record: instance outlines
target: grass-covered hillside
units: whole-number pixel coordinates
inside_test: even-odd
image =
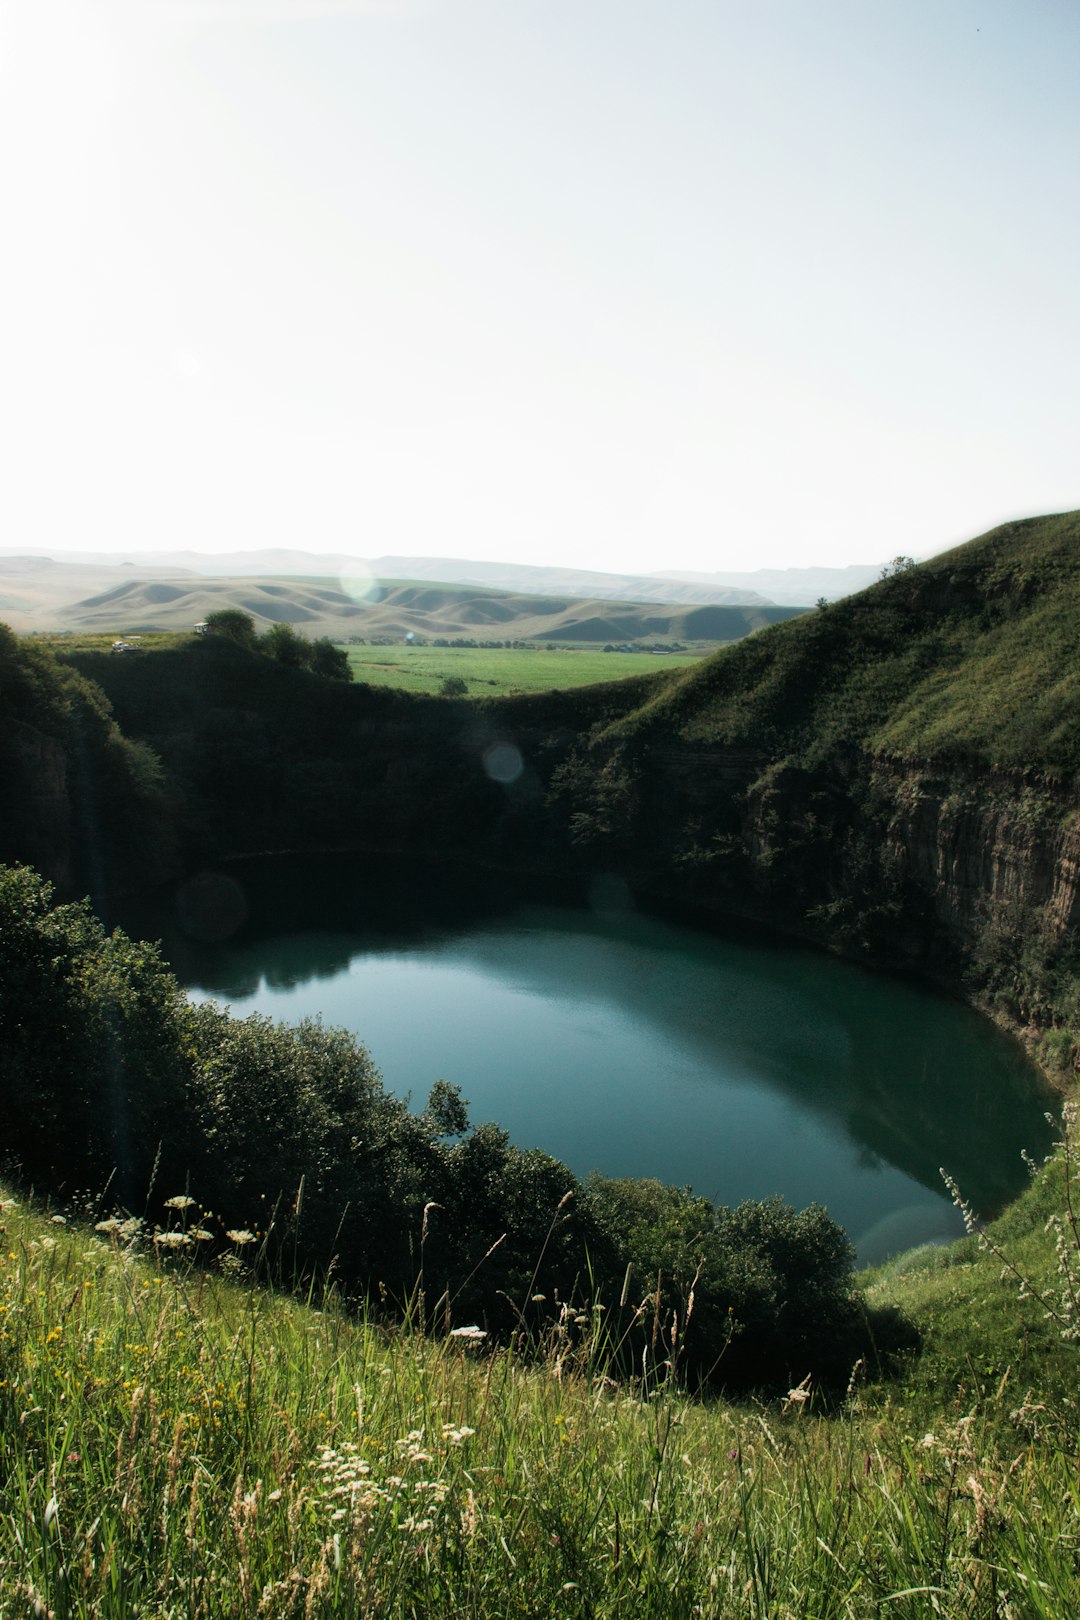
[[[1039,779],[1074,786],[1080,769],[1080,512],[1011,523],[919,566],[899,565],[871,588],[722,652],[684,677],[620,728],[629,735],[641,727],[690,743],[749,748],[818,763],[840,748],[856,746],[892,758],[1021,771]]]
[[[1080,975],[1075,926],[1080,900],[1075,881],[1080,843],[1080,513],[1015,522],[918,567],[900,558],[878,585],[734,646],[655,686],[637,706],[583,732],[553,774],[554,795],[583,858],[618,863],[640,886],[690,903],[748,914],[884,965],[915,967],[995,1006],[1007,1021],[1037,1030],[1080,1027]],[[1063,1041],[1066,1068],[1075,1046]]]
[[[601,1313],[562,1312],[528,1357],[494,1349],[472,1323],[422,1336],[351,1312],[319,1286],[301,1303],[272,1288],[260,1246],[239,1230],[215,1267],[193,1267],[190,1255],[206,1214],[185,1192],[169,1199],[160,1222],[40,1214],[0,1194],[0,1612],[7,1617],[337,1617],[524,1616],[866,1620],[870,1617],[1065,1620],[1080,1607],[1080,1495],[1077,1470],[1075,1223],[1059,1227],[1072,1281],[1061,1276],[1044,1220],[1063,1211],[1061,1159],[989,1236],[997,1254],[966,1243],[915,1258],[866,1284],[871,1295],[911,1311],[924,1348],[884,1387],[853,1356],[846,1395],[826,1410],[803,1378],[780,1398],[747,1406],[689,1401],[644,1352],[630,1383],[606,1376],[610,1340]],[[1044,1308],[1007,1266],[1049,1290]]]

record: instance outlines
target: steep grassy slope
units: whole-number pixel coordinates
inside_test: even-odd
[[[854,746],[893,758],[1016,770],[1072,786],[1080,769],[1080,512],[1013,523],[910,570],[904,570],[855,596],[725,652],[700,666],[622,726],[622,735],[660,732],[688,743],[766,749],[813,763],[838,748]]]
[[[763,633],[677,674],[605,729],[595,728],[559,782],[584,845],[612,849],[647,882],[695,900],[755,910],[828,941],[896,961],[991,949],[990,931],[1045,932],[1055,950],[1071,947],[1079,907],[1075,888],[1080,721],[1080,516],[1069,514],[1012,524],[917,568],[904,569],[859,595]]]
[[[0,1611],[120,1620],[137,1614],[309,1620],[356,1616],[605,1617],[861,1620],[865,1617],[1064,1620],[1080,1606],[1080,1500],[1076,1487],[1075,1348],[972,1241],[869,1281],[873,1295],[906,1303],[924,1332],[925,1350],[885,1389],[855,1368],[847,1398],[827,1415],[805,1382],[784,1401],[750,1407],[686,1401],[650,1361],[632,1386],[603,1377],[609,1345],[599,1313],[563,1323],[530,1361],[486,1351],[483,1338],[386,1330],[317,1291],[308,1309],[268,1289],[256,1244],[234,1243],[224,1275],[191,1269],[183,1237],[198,1227],[199,1206],[178,1198],[161,1229],[106,1218],[92,1231],[19,1208],[0,1194]],[[1045,1216],[1061,1207],[1060,1163],[993,1234],[1061,1298]]]

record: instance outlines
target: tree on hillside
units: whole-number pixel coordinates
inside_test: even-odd
[[[883,566],[879,576],[881,580],[905,574],[917,567],[917,561],[912,557],[900,554],[896,556]]]
[[[267,656],[291,668],[304,668],[324,678],[346,681],[352,681],[352,672],[345,649],[336,647],[328,637],[321,637],[311,643],[288,624],[278,622],[258,640],[257,648]]]
[[[336,646],[328,637],[320,637],[311,644],[311,666],[312,672],[326,678],[347,681],[353,680],[353,674],[347,653],[343,647]]]
[[[207,633],[227,639],[248,650],[255,650],[256,640],[255,621],[251,615],[239,609],[222,609],[209,614],[206,619]]]
[[[258,640],[258,650],[276,661],[293,668],[309,667],[311,662],[311,648],[309,643],[287,623],[276,623]]]

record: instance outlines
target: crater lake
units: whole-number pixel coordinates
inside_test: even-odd
[[[705,930],[641,911],[617,878],[599,878],[576,904],[541,903],[488,875],[409,862],[325,859],[252,862],[192,879],[164,904],[119,918],[133,931],[158,938],[190,995],[292,1023],[310,1015],[349,1029],[368,1047],[387,1087],[421,1109],[436,1078],[460,1085],[473,1124],[495,1120],[521,1147],[537,1147],[562,1160],[576,1173],[658,1178],[727,1204],[778,1194],[797,1208],[819,1202],[847,1229],[862,1263],[875,1263],[912,1245],[950,1240],[963,1230],[939,1174],[945,1168],[980,1214],[991,1217],[1019,1192],[1027,1179],[1021,1149],[1038,1159],[1050,1149],[1053,1097],[1019,1045],[972,1010],[913,982],[885,976],[729,922]]]

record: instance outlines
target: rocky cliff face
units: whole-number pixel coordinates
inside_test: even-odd
[[[1024,941],[1037,937],[1040,962],[1049,963],[1070,951],[1080,919],[1080,807],[1069,797],[1002,775],[991,778],[958,769],[919,768],[854,752],[811,770],[784,760],[768,763],[744,750],[657,748],[648,754],[635,781],[641,800],[635,827],[637,847],[652,853],[634,872],[643,884],[692,904],[747,916],[881,965],[917,967],[953,987],[977,981],[991,959],[998,960],[1009,985],[1021,984],[1017,965]],[[1053,997],[1034,993],[1029,962],[1025,989],[1017,991],[1011,1016],[1025,1022],[1036,1006],[1055,1013]]]
[[[1080,919],[1080,808],[1067,799],[1007,778],[988,781],[960,773],[913,772],[885,762],[874,768],[875,785],[895,806],[887,832],[886,853],[901,879],[925,897],[936,924],[955,936],[958,944],[970,946],[987,923],[1012,924],[1021,916],[1038,916],[1050,939],[1060,943]]]

